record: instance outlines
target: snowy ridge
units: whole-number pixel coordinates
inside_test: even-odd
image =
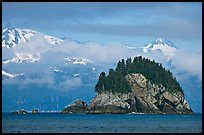
[[[30,62],[32,63],[37,62],[40,60],[40,55],[38,54],[29,54],[15,53],[16,57],[10,58],[12,59],[2,60],[2,64],[15,63]]]
[[[44,37],[48,43],[55,45],[58,45],[62,43],[64,41],[62,39],[52,36],[44,35]]]
[[[4,28],[3,27],[2,34],[2,47],[11,48],[16,46],[17,45],[21,45],[23,43],[28,43],[31,38],[36,35],[40,35],[43,36],[44,39],[50,44],[57,45],[61,44],[64,40],[61,39],[53,36],[48,35],[35,31],[28,29],[24,29],[16,28],[12,27],[14,26],[8,25]]]
[[[2,47],[4,47],[9,48],[14,47],[19,44],[23,43],[27,43],[30,39],[32,37],[36,34],[40,32],[38,32],[28,29],[21,29],[15,28],[10,25],[7,25],[2,31]]]
[[[36,34],[40,33],[39,32],[28,29],[20,29],[16,28],[17,33],[18,32],[21,39],[20,41],[24,43],[27,43],[31,38],[32,37]]]
[[[12,78],[16,77],[20,75],[24,75],[22,74],[11,74],[6,72],[2,70],[2,77],[4,75],[10,78]]]
[[[93,63],[93,62],[87,59],[83,58],[75,58],[71,57],[67,57],[63,59],[67,60],[66,61],[66,64],[73,64],[86,65],[92,63]]]
[[[173,56],[174,56],[177,49],[175,46],[176,45],[170,44],[168,41],[167,43],[165,39],[157,38],[156,41],[153,42],[148,44],[144,47],[143,48],[143,52],[147,53],[148,52],[157,50],[161,50],[161,51],[166,57],[168,62]]]

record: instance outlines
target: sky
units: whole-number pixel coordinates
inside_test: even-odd
[[[23,28],[27,28],[62,38],[66,38],[73,39],[84,42],[85,41],[90,41],[104,43],[112,43],[117,42],[131,46],[143,46],[153,41],[158,37],[167,38],[171,40],[177,47],[192,50],[192,48],[197,51],[202,49],[202,2],[186,2],[184,3],[178,2],[114,2],[58,2],[7,2],[2,3],[2,27],[9,23],[16,27]]]

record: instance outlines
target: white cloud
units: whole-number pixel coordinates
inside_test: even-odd
[[[184,71],[189,73],[189,74],[197,76],[202,80],[202,52],[196,53],[189,52],[184,50],[178,50],[172,60],[173,64],[176,68],[176,70],[184,72]]]
[[[82,80],[79,78],[68,78],[70,79],[66,79],[66,80],[62,82],[57,85],[58,89],[60,89],[62,91],[66,91],[79,86],[82,85]]]
[[[36,55],[43,55],[43,58],[39,60],[44,63],[53,63],[62,62],[63,58],[66,57],[72,57],[85,58],[101,63],[106,63],[115,62],[119,60],[119,59],[126,58],[132,56],[134,56],[135,53],[136,52],[125,47],[125,45],[116,43],[102,44],[90,42],[84,44],[80,44],[66,40],[60,45],[51,45],[46,42],[43,37],[37,36],[39,37],[34,37],[29,43],[17,46],[14,48],[10,49],[14,55],[20,55],[25,56],[31,54],[38,56]]]
[[[72,55],[80,56],[81,57],[85,57],[92,60],[96,62],[102,63],[106,63],[115,62],[122,58],[126,58],[131,56],[132,54],[133,56],[134,51],[130,50],[123,45],[119,44],[107,44],[103,45],[95,43],[90,43],[92,44],[88,44],[85,46],[81,46],[77,51],[76,49]]]
[[[162,53],[158,51],[146,54],[139,54],[136,50],[132,50],[128,49],[125,45],[117,43],[113,43],[101,44],[92,42],[88,42],[84,44],[79,44],[76,42],[66,40],[60,45],[52,45],[47,43],[43,37],[39,35],[33,38],[26,44],[20,45],[15,47],[15,48],[3,50],[3,57],[10,57],[9,53],[15,55],[16,52],[23,55],[28,54],[38,54],[42,57],[39,62],[43,65],[30,65],[36,68],[29,68],[24,65],[25,71],[38,72],[42,72],[47,70],[46,65],[51,66],[62,66],[65,64],[64,57],[70,57],[85,58],[90,60],[98,64],[105,64],[103,65],[116,64],[120,59],[124,58],[125,59],[129,57],[134,57],[140,55],[147,57],[145,58],[156,59],[154,60],[161,63],[165,66],[167,65],[166,61]],[[172,62],[175,67],[177,71],[181,71],[181,72],[185,71],[190,74],[195,75],[202,79],[202,52],[198,53],[190,53],[185,50],[177,50],[176,55],[173,57]],[[66,81],[59,85],[68,84],[71,86],[70,80]],[[27,80],[31,82],[35,82],[35,80]],[[75,79],[71,81],[76,81]],[[46,73],[44,74],[51,75]],[[79,79],[78,82],[80,85]]]

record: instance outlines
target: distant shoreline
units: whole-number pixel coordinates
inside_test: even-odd
[[[122,113],[116,113],[118,114],[114,113],[68,113],[54,112],[40,112],[37,114],[63,114],[67,115],[72,114],[70,115],[75,114],[89,114],[87,115],[94,114],[92,115],[99,114],[109,114],[107,115],[111,114],[113,115],[117,114],[115,115],[122,114]],[[198,113],[186,114],[163,114],[149,113],[124,113],[123,114],[138,115],[202,115],[202,113]],[[10,114],[12,113],[10,112],[2,112],[2,115],[6,114]],[[31,113],[27,113],[27,115],[29,114],[33,114]],[[16,114],[17,115],[23,115],[21,114]],[[12,114],[12,115],[16,115],[14,114]],[[36,115],[35,113],[34,115]]]

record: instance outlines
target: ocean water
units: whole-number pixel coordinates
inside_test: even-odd
[[[177,114],[71,114],[49,113],[45,114],[41,113],[42,114],[28,114],[24,115],[6,114],[2,114],[2,132],[5,133],[64,133],[122,133],[202,133],[202,116],[201,114],[175,115]]]

